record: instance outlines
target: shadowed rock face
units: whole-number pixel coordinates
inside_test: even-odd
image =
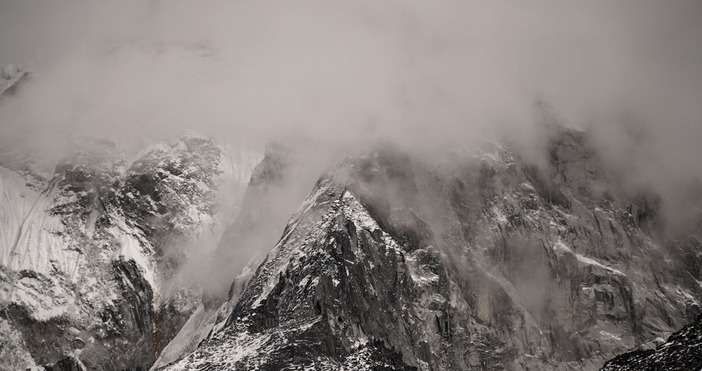
[[[620,355],[609,361],[603,366],[602,371],[628,371],[632,370],[643,371],[666,370],[676,371],[693,370],[699,370],[702,366],[702,317],[699,317],[694,323],[686,326],[679,331],[674,333],[664,342],[659,343],[656,349],[652,349],[648,348],[642,349]]]
[[[51,365],[44,366],[44,371],[86,371],[85,367],[78,360],[71,356],[64,358]]]
[[[198,348],[165,368],[171,370],[200,369],[275,370],[284,368],[401,370],[596,369],[613,356],[678,328],[699,314],[699,240],[692,235],[669,237],[655,196],[643,193],[631,195],[609,179],[583,134],[559,129],[549,141],[549,160],[547,166],[532,167],[510,151],[497,147],[473,152],[458,152],[444,165],[418,159],[391,148],[352,158],[318,181],[309,198],[291,218],[278,243],[222,310],[226,312]]]

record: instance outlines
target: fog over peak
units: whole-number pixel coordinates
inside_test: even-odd
[[[0,63],[22,63],[34,76],[17,94],[0,102],[0,138],[14,141],[18,132],[32,138],[26,146],[39,152],[60,152],[75,133],[97,135],[133,144],[173,137],[194,129],[207,135],[259,145],[268,141],[325,143],[314,151],[358,145],[373,140],[385,140],[413,147],[439,148],[469,143],[488,134],[506,135],[528,146],[538,146],[539,130],[535,101],[544,100],[569,124],[590,131],[608,162],[659,193],[676,194],[679,185],[697,182],[702,174],[702,149],[702,70],[702,5],[696,1],[620,1],[614,2],[538,1],[380,1],[357,0],[342,2],[314,0],[260,2],[250,1],[131,1],[97,2],[74,0],[61,2],[43,1],[4,2],[0,4]]]

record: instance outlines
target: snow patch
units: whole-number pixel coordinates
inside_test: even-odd
[[[600,330],[600,335],[611,339],[617,341],[621,341],[621,337],[617,336],[606,331],[602,330],[601,332]]]
[[[156,287],[157,289],[153,264],[148,253],[144,251],[143,244],[136,238],[121,230],[113,226],[109,231],[116,239],[120,244],[120,248],[117,253],[117,258],[121,258],[126,261],[133,260],[139,268],[144,278],[151,286],[155,293],[157,293]]]
[[[608,271],[616,275],[625,276],[624,273],[614,268],[609,267],[601,263],[596,260],[574,252],[573,253],[572,249],[560,240],[558,240],[553,246],[553,251],[560,255],[564,254],[568,254],[574,256],[577,260],[579,262],[583,264],[600,268]]]
[[[584,256],[579,254],[575,254],[575,256],[579,262],[589,265],[596,266],[611,272],[617,275],[625,276],[626,275],[622,272],[616,269],[607,266],[593,259]]]

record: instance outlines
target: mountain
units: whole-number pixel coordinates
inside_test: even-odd
[[[588,132],[562,126],[553,114],[545,121],[544,156],[523,153],[513,142],[497,141],[428,153],[373,141],[329,167],[319,179],[310,183],[311,161],[285,144],[270,145],[259,164],[257,154],[233,154],[229,147],[192,135],[130,154],[109,141],[85,140],[55,164],[33,158],[21,141],[7,135],[0,145],[0,370],[284,370],[587,370],[680,369],[699,368],[700,302],[702,295],[702,190],[686,194],[685,226],[671,225],[671,209],[655,192],[633,185],[602,159]],[[0,94],[3,98],[16,93],[29,75],[16,66],[0,68]]]
[[[0,349],[0,370],[14,370],[43,365],[45,370],[91,370],[147,370],[200,302],[201,288],[195,283],[180,282],[174,290],[171,283],[191,256],[207,252],[197,244],[202,237],[222,230],[220,216],[228,217],[234,210],[223,210],[222,191],[230,201],[236,199],[236,189],[247,182],[251,166],[249,158],[233,159],[227,149],[206,138],[187,136],[172,143],[151,146],[135,156],[126,154],[108,141],[87,141],[58,163],[49,174],[42,173],[25,157],[4,153],[0,157]]]
[[[216,250],[212,255],[214,259],[212,269],[204,275],[210,279],[210,284],[204,293],[202,302],[178,334],[164,350],[153,367],[160,368],[195,350],[200,342],[207,337],[215,326],[220,328],[241,290],[247,284],[255,268],[265,257],[266,248],[275,244],[279,231],[285,227],[288,217],[305,198],[306,193],[312,185],[305,182],[307,169],[300,166],[300,162],[295,153],[278,144],[270,144],[265,151],[265,157],[253,170],[239,210],[234,220],[225,231]]]
[[[601,371],[628,371],[632,370],[643,371],[665,370],[676,371],[697,370],[702,369],[702,317],[699,317],[695,322],[672,334],[666,342],[661,339],[657,347],[653,349],[646,347],[616,357],[605,364]]]
[[[586,132],[554,126],[548,130],[546,162],[536,165],[519,156],[510,144],[490,143],[474,149],[460,148],[431,160],[385,144],[347,158],[319,179],[308,198],[291,216],[278,241],[263,260],[253,262],[233,281],[226,302],[213,301],[197,310],[178,336],[173,351],[152,369],[167,370],[278,370],[283,369],[346,370],[595,370],[612,357],[682,327],[700,314],[701,242],[694,232],[670,234],[659,199],[654,193],[628,188],[603,164]],[[267,177],[275,179],[276,157],[266,156],[257,169],[273,169]],[[219,245],[236,244],[245,236],[225,236]],[[242,206],[240,216],[257,207],[253,202]]]

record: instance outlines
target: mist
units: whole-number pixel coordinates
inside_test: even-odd
[[[542,143],[536,101],[548,102],[568,126],[590,131],[605,161],[631,183],[658,193],[671,205],[680,206],[679,192],[702,178],[702,54],[702,5],[697,1],[630,0],[613,2],[553,1],[383,1],[355,0],[343,2],[314,0],[282,1],[136,1],[100,2],[70,0],[0,2],[0,63],[21,63],[33,76],[17,95],[0,101],[0,139],[15,142],[19,136],[28,150],[51,159],[84,136],[104,137],[132,146],[173,138],[192,130],[221,139],[259,147],[274,140],[309,154],[301,158],[333,158],[337,153],[382,140],[424,153],[469,144],[492,135],[505,136],[538,153]]]

